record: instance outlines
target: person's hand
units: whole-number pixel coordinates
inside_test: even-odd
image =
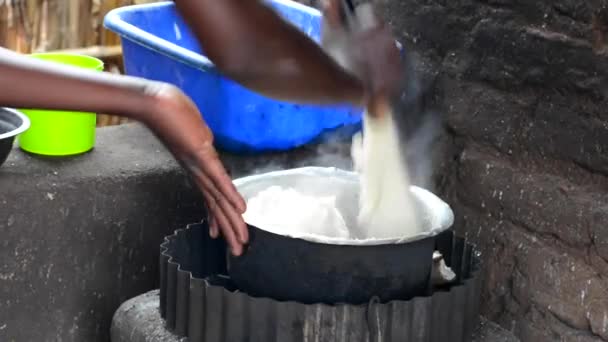
[[[208,211],[211,235],[216,237],[220,235],[220,229],[235,256],[241,254],[243,245],[248,242],[248,232],[242,216],[246,209],[246,205],[223,167],[213,146],[213,136],[193,102],[177,88],[168,84],[132,77],[107,73],[100,73],[71,66],[60,65],[28,58],[0,47],[0,104],[16,108],[37,108],[97,112],[120,115],[143,122],[157,135],[174,155],[192,174],[206,201]]]
[[[153,110],[155,114],[145,121],[160,137],[180,162],[191,172],[196,183],[204,195],[208,211],[211,236],[215,238],[221,234],[226,240],[233,254],[238,256],[242,253],[243,247],[248,241],[248,230],[242,216],[246,209],[246,203],[240,195],[223,166],[213,145],[213,136],[194,103],[178,89],[172,86],[162,85],[152,90],[154,101]]]
[[[355,75],[362,81],[366,91],[364,103],[370,115],[379,116],[387,112],[389,101],[392,96],[398,93],[403,72],[399,48],[389,28],[372,12],[368,12],[366,16],[362,16],[362,21],[355,24],[355,27],[349,27],[340,12],[342,11],[342,0],[322,0],[323,20],[323,31],[322,44],[327,52],[347,70]]]

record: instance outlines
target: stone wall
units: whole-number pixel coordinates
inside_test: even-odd
[[[608,171],[608,51],[605,34],[608,29],[608,1],[572,0],[456,0],[390,0],[385,13],[401,40],[418,60],[419,68],[427,79],[434,81],[435,93],[442,101],[446,130],[439,182],[442,191],[455,210],[457,216],[456,229],[477,239],[483,249],[488,269],[484,305],[484,313],[527,341],[608,341]]]

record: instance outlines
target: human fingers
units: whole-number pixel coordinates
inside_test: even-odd
[[[201,174],[197,177],[200,183],[206,190],[205,193],[208,201],[212,203],[214,212],[218,210],[221,210],[228,222],[229,226],[236,236],[240,243],[244,244],[248,242],[248,230],[241,213],[240,214],[239,209],[234,207],[231,203],[217,187],[217,184],[213,183],[205,174]],[[220,229],[223,231],[222,223],[220,222]]]
[[[383,27],[379,27],[358,33],[356,38],[359,45],[355,55],[360,61],[363,78],[363,82],[365,86],[365,103],[368,114],[374,117],[382,117],[390,108],[390,99],[399,92],[403,73],[403,69],[399,50],[389,30]]]
[[[242,243],[238,240],[233,227],[232,227],[228,218],[219,205],[216,204],[214,207],[213,214],[214,218],[218,221],[220,231],[227,243],[230,249],[231,253],[235,256],[240,256],[242,252]]]
[[[210,216],[209,218],[210,230],[210,237],[214,239],[216,239],[220,236],[217,221],[214,216]]]
[[[241,215],[239,223],[238,217],[240,216],[227,200],[204,173],[199,173],[195,175],[197,183],[202,190],[208,204],[207,204],[217,228],[216,232],[219,236],[219,230],[230,247],[233,254],[239,256],[242,250],[242,244],[246,242],[248,237],[246,226]],[[231,224],[235,221],[235,225]]]
[[[368,80],[368,85],[376,92],[382,92],[389,91],[398,85],[402,75],[402,65],[401,54],[393,36],[388,28],[384,27],[378,27],[357,34],[356,40],[359,47],[357,52],[357,56],[365,66]]]
[[[203,195],[207,212],[207,219],[209,227],[209,233],[211,237],[215,239],[219,237],[219,231],[218,224],[217,220],[214,215],[215,210],[214,206],[216,206],[215,200],[211,194],[206,188],[199,176],[195,174],[194,179],[197,186]]]
[[[240,243],[245,244],[248,242],[249,234],[248,230],[243,218],[242,214],[237,211],[237,209],[232,206],[224,197],[220,197],[215,201],[225,215],[229,223],[236,235]]]
[[[337,28],[343,26],[343,24],[340,12],[341,6],[341,0],[320,0],[322,15],[323,13],[324,22],[328,24],[333,28]]]
[[[366,109],[368,114],[372,117],[377,118],[381,118],[390,113],[390,109],[389,101],[387,97],[382,95],[373,95],[368,100]]]
[[[198,162],[204,169],[204,173],[215,186],[214,186],[241,214],[246,211],[246,203],[236,188],[219,159],[215,150],[212,146],[208,146],[197,154]]]
[[[219,230],[217,221],[213,214],[213,212],[211,208],[212,205],[215,205],[214,200],[209,194],[205,193],[204,192],[204,196],[208,213],[209,235],[214,239],[218,238],[219,236]]]

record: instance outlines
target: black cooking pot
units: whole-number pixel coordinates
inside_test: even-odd
[[[376,295],[382,302],[398,299],[406,299],[425,294],[428,288],[432,265],[432,256],[435,245],[435,237],[428,237],[415,241],[404,243],[377,245],[337,245],[313,242],[271,233],[250,225],[250,242],[244,254],[239,257],[229,257],[229,275],[240,290],[257,297],[268,297],[284,301],[296,301],[306,303],[340,303],[359,304],[367,302]]]
[[[250,241],[241,257],[229,257],[228,271],[231,278],[240,290],[257,297],[268,297],[284,301],[296,301],[306,303],[338,303],[361,304],[375,297],[384,302],[397,299],[407,299],[427,293],[432,267],[432,257],[435,247],[435,236],[450,227],[453,221],[453,213],[447,204],[428,191],[417,188],[412,190],[415,206],[420,215],[423,234],[413,237],[406,242],[397,239],[375,240],[361,240],[365,237],[355,230],[358,210],[357,202],[359,187],[358,175],[352,172],[331,168],[306,167],[297,169],[285,170],[251,176],[235,180],[235,184],[245,199],[251,198],[270,186],[279,185],[287,188],[292,187],[303,193],[321,196],[335,196],[335,203],[349,227],[353,227],[352,236],[359,236],[359,240],[319,238],[293,231],[286,235],[282,235],[286,230],[262,229],[266,227],[249,226]]]
[[[5,162],[9,154],[12,149],[15,137],[28,129],[30,125],[29,119],[21,113],[15,110],[4,108],[0,108],[0,166]]]

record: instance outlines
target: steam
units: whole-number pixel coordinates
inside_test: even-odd
[[[344,133],[341,128],[323,135],[318,142],[292,150],[284,152],[270,153],[254,157],[246,161],[244,166],[242,158],[234,158],[234,162],[240,165],[234,169],[245,170],[244,174],[238,176],[263,174],[268,172],[296,168],[312,166],[325,167],[334,167],[346,170],[352,170],[352,160],[350,154],[350,141],[352,128],[346,128]]]
[[[407,57],[404,61],[404,73],[402,87],[402,93],[392,103],[395,122],[399,131],[402,151],[405,155],[405,159],[409,172],[411,184],[434,192],[434,184],[433,180],[435,152],[433,147],[441,131],[441,120],[440,113],[432,107],[434,103],[433,98],[434,84],[430,82],[423,82],[417,69],[417,59],[410,50]]]
[[[393,99],[391,104],[395,123],[399,132],[399,138],[402,152],[407,166],[411,184],[434,192],[434,175],[435,143],[441,131],[441,118],[439,112],[431,107],[434,84],[422,80],[417,66],[419,61],[411,49],[406,49],[408,58],[404,58],[404,66],[401,89],[401,93]],[[269,154],[263,162],[257,161],[254,166],[248,168],[248,174],[259,174],[274,171],[308,166],[335,167],[346,170],[353,170],[353,162],[351,156],[351,149],[352,127],[347,127],[324,135],[318,144],[312,144],[302,148],[284,153]],[[337,46],[331,45],[333,36],[325,37],[329,42],[329,52],[338,53],[342,52],[344,41],[333,41]],[[333,33],[327,30],[325,34]]]
[[[393,112],[398,130],[402,153],[404,153],[411,184],[434,192],[434,180],[435,144],[441,132],[441,119],[438,111],[428,108],[426,98],[432,89],[431,85],[422,87],[419,81],[410,74],[406,91],[393,105]],[[352,128],[344,128],[344,131],[338,130],[324,135],[321,142],[283,153],[273,153],[257,159],[246,167],[248,175],[255,174],[260,174],[272,171],[311,166],[326,167],[335,167],[346,170],[353,170],[353,161],[351,155],[351,148]]]
[[[441,127],[440,118],[432,113],[425,117],[421,125],[405,143],[403,149],[405,150],[407,166],[409,171],[411,184],[428,190],[432,192],[435,190],[433,181],[434,171],[434,160],[435,154],[433,149],[434,143],[438,137]]]
[[[352,160],[350,154],[350,146],[351,134],[346,135],[339,130],[328,134],[323,137],[323,142],[315,146],[312,150],[309,158],[297,162],[297,167],[311,166],[328,167],[334,167],[346,170],[352,170]]]

